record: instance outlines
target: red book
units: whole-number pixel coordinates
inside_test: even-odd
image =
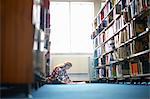
[[[132,74],[134,75],[138,75],[138,63],[133,63],[131,64],[132,68]]]

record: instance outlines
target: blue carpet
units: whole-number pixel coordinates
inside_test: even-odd
[[[84,84],[80,85],[45,85],[36,91],[31,95],[33,95],[33,99],[150,99],[150,88],[149,86],[137,85],[128,85],[110,84]]]

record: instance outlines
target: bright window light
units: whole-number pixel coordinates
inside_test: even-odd
[[[90,38],[90,36],[92,32],[92,26],[91,24],[93,19],[94,13],[94,3],[92,2],[51,2],[50,11],[51,9],[51,39],[51,53],[92,53],[92,41]]]

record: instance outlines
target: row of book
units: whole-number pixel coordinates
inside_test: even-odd
[[[100,13],[100,22],[105,18],[110,11],[112,7],[113,7],[112,2],[108,1],[106,5],[104,7]]]
[[[105,45],[104,52],[106,52],[110,51],[109,48],[110,45],[109,42],[112,42],[113,39],[115,43],[114,43],[115,48],[118,48],[120,45],[133,38],[144,32],[146,32],[149,26],[150,22],[149,19],[150,21],[150,15],[142,18],[140,18],[138,19],[133,21],[132,19],[131,23],[127,24],[126,27],[125,27],[115,35],[116,31],[115,33],[114,30],[115,32],[114,26],[115,28],[115,23],[110,26],[106,31],[102,33],[94,39],[94,47],[96,48],[97,46],[101,46],[103,43],[104,45],[104,47]],[[147,41],[149,40],[145,39],[144,38],[145,42],[149,42]],[[138,41],[137,39],[136,43]],[[115,36],[113,37],[114,34]],[[104,42],[106,43],[104,44],[104,43]],[[112,49],[111,47],[110,49]],[[149,30],[148,31],[149,33]],[[109,39],[111,40],[108,40]],[[108,42],[106,42],[105,41],[106,41]]]
[[[104,46],[105,52],[106,53],[107,53],[115,49],[114,43],[115,45],[114,39],[110,39],[109,41],[105,43],[105,48]]]
[[[114,52],[110,53],[107,53],[109,54],[103,55],[104,56],[98,58],[98,63],[100,66],[103,65],[101,66],[105,65],[109,65],[113,63],[118,61],[119,59],[118,58],[118,54]]]
[[[102,67],[98,69],[98,72],[99,78],[103,78],[106,77],[111,78],[118,77],[116,78],[123,77],[125,75],[137,76],[141,74],[146,74],[150,72],[150,66],[149,68],[150,62],[149,64],[148,60],[139,59],[137,60],[132,60],[120,63],[121,64],[112,64],[109,66]]]
[[[114,21],[114,16],[117,14],[121,14],[121,6],[120,5],[116,5],[115,8],[115,10],[111,8],[115,5],[115,1],[117,0],[108,0],[107,4],[102,8],[104,9],[101,9],[101,11],[96,17],[94,20],[93,25],[92,23],[93,27],[93,31],[94,30],[98,28],[100,28],[101,31],[101,28],[106,27],[113,19]]]
[[[121,8],[124,9],[124,12],[123,12],[125,20],[128,22],[129,21],[133,18],[138,15],[142,12],[148,10],[150,6],[150,1],[148,0],[132,0],[131,2],[127,0],[122,0],[123,7]]]
[[[117,19],[116,20],[115,27],[114,28],[114,32],[118,32],[118,30],[119,30],[125,25],[123,16],[122,16]]]
[[[113,11],[109,14],[107,18],[106,17],[108,13],[109,13],[113,6],[113,2],[110,0],[109,0],[106,5],[105,5],[101,11],[96,17],[94,20],[93,25],[92,23],[93,30],[93,32],[96,28],[98,32],[100,32],[114,19],[113,16],[114,15]]]
[[[104,32],[105,38],[104,39],[105,41],[112,37],[114,35],[115,31],[114,30],[115,24],[113,24]]]
[[[94,40],[99,39],[98,41],[100,41],[94,44],[99,45],[100,44],[111,37],[120,29],[124,26],[123,17],[121,17],[117,19],[109,28],[104,31],[104,33],[101,33],[98,37],[97,35],[102,31],[102,27],[100,31],[99,29],[101,28],[96,29],[93,33],[92,32],[91,39],[96,39]],[[105,28],[107,26],[106,24]],[[103,28],[104,30],[104,27]]]
[[[91,36],[92,40],[93,39],[106,27],[107,27],[112,20],[116,20],[115,22],[114,29],[114,33],[116,32],[124,26],[127,22],[132,21],[130,20],[134,18],[133,17],[140,14],[144,14],[146,16],[150,16],[149,0],[133,0],[132,2],[129,0],[121,0],[116,6],[115,4],[115,9],[113,9],[109,15],[104,19],[104,17],[102,17],[104,12],[103,11],[100,13],[98,15],[95,19],[94,21],[93,30],[94,31]],[[136,32],[140,32],[144,29],[145,31],[145,28],[142,27],[146,27],[146,24],[145,24],[148,20],[146,19],[150,19],[145,17],[145,18],[140,19],[138,18],[137,22],[131,22],[133,27],[138,31]],[[123,6],[125,7],[124,11],[121,10],[122,5]],[[119,18],[115,19],[115,16],[119,16],[117,15],[121,15]],[[123,12],[123,17],[121,14],[121,12]],[[101,20],[101,16],[102,18],[103,20]],[[140,12],[143,11],[144,13]],[[138,26],[142,25],[141,26],[141,27]],[[111,0],[109,1],[112,2]],[[107,11],[106,13],[108,13]],[[140,9],[142,10],[139,10]],[[140,23],[137,23],[138,22]]]
[[[134,40],[131,42],[124,45],[120,47],[115,51],[113,52],[116,53],[117,58],[120,59],[124,59],[131,56],[131,55],[144,51],[149,49],[149,44],[148,46],[149,42],[148,34],[146,34],[146,35],[138,39]]]
[[[104,46],[106,47],[102,46],[100,47],[96,50],[95,51],[95,56],[99,58],[97,62],[99,62],[96,64],[107,65],[108,65],[116,61],[123,60],[129,57],[131,57],[131,55],[144,51],[149,49],[149,45],[148,34],[146,34],[146,35],[138,39],[134,40],[133,41],[122,46],[116,49],[114,49],[113,42],[113,41],[110,42],[109,47],[107,46],[108,47]]]
[[[115,43],[117,42],[116,41],[112,39],[110,40],[106,43],[102,45],[98,48],[96,49],[94,53],[94,57],[98,57],[103,58],[103,60],[102,58],[103,62],[99,61],[99,63],[106,64],[110,64],[112,60],[113,61],[119,61],[117,60],[127,59],[125,58],[129,57],[134,54],[144,51],[149,49],[149,40],[148,33],[144,35],[139,38],[138,38],[134,40],[119,47],[115,45],[119,45]],[[117,35],[116,37],[118,37]]]
[[[111,66],[102,67],[104,68],[99,68],[98,74],[99,76],[99,78],[106,78],[104,77],[109,78],[119,78],[123,76],[123,72],[126,74],[124,75],[129,75],[129,71],[130,71],[128,67],[128,69],[124,69],[123,71],[122,65],[112,65],[114,66],[109,67]]]
[[[115,47],[117,48],[123,43],[124,43],[129,40],[129,33],[125,27],[123,30],[119,32],[116,36],[114,36]]]

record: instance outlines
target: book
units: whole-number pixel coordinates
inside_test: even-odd
[[[138,63],[131,63],[132,73],[133,77],[134,76],[138,75]]]
[[[134,12],[134,16],[138,14],[139,14],[138,5],[139,7],[138,2],[138,0],[135,0],[133,1],[134,5],[134,9],[135,7]]]
[[[130,50],[131,54],[135,54],[136,53],[135,48],[135,41],[132,42],[128,44],[130,44]]]
[[[109,40],[106,44],[105,42],[105,49],[106,53],[112,51],[115,47],[114,43],[114,39]]]
[[[123,61],[125,62],[121,63],[122,67],[122,74],[125,75],[129,75],[130,73],[129,62],[127,61]]]
[[[146,53],[148,54],[145,54],[140,57],[139,56],[140,59],[141,64],[142,62],[142,70],[143,74],[145,74],[150,73],[150,53]]]
[[[45,27],[44,24],[45,26],[45,10],[42,6],[40,12],[40,29],[44,31]]]
[[[134,30],[136,34],[137,35],[145,31],[146,31],[147,26],[146,22],[147,24],[147,18],[143,18],[145,19],[140,19],[136,20]]]
[[[114,15],[113,17],[113,10],[108,16],[108,23],[111,23],[113,19]]]
[[[44,42],[44,47],[45,49],[49,49],[50,48],[50,44],[49,39],[45,39]]]
[[[130,21],[131,19],[131,9],[130,4],[129,6],[125,8],[123,12],[124,22],[126,23]]]
[[[97,50],[95,50],[94,53],[94,57],[98,57],[97,54]]]
[[[122,77],[122,68],[121,64],[117,64],[119,65],[116,65],[116,76],[118,77]]]
[[[112,68],[112,76],[115,77],[117,76],[116,69],[116,65],[113,65]]]
[[[128,16],[128,12],[126,7],[123,12],[124,22],[127,23],[129,21]]]
[[[147,26],[150,30],[150,15],[148,16],[147,17]],[[150,11],[149,10],[149,12],[150,12]]]
[[[116,4],[116,0],[110,0],[110,2],[112,6],[112,7]]]
[[[110,54],[107,54],[106,57],[106,65],[109,65],[110,63]]]
[[[106,52],[105,49],[105,45],[104,44],[101,46],[102,50],[102,54],[104,54]]]
[[[98,15],[96,20],[97,22],[96,21],[98,27],[100,24],[100,16]]]
[[[103,65],[101,59],[102,58],[98,58],[99,67],[101,67]]]
[[[125,32],[121,31],[119,33],[119,45],[123,43],[124,43],[124,33]]]
[[[128,21],[130,21],[132,17],[131,16],[131,9],[130,4],[127,8],[127,13]]]
[[[97,50],[97,55],[98,57],[102,55],[101,47],[100,46]]]
[[[150,62],[146,61],[142,61],[142,68],[143,74],[145,74],[150,73]]]
[[[104,18],[104,11],[102,9],[100,16],[101,14],[101,20],[105,19]]]
[[[101,59],[101,64],[104,65],[106,64],[106,56],[103,56]]]
[[[106,67],[106,76],[108,79],[109,75],[109,69],[110,68]]]
[[[100,68],[99,71],[99,78],[103,78],[107,76],[106,75],[105,68]]]
[[[142,61],[141,63],[139,59],[138,66],[138,74],[143,74],[143,70]]]
[[[127,54],[125,46],[121,46],[119,49],[119,59],[123,59],[127,57]]]
[[[128,0],[121,0],[122,6],[121,4],[122,8],[121,6],[122,10],[127,6],[126,2],[127,3],[126,1]]]
[[[108,21],[106,19],[102,21],[102,25],[103,29],[105,27],[107,27],[108,23]]]
[[[148,0],[142,0],[142,4],[143,10],[146,10],[148,7],[150,3],[150,1]]]
[[[112,54],[114,61],[117,62],[119,58],[118,57],[116,50],[114,50]]]
[[[131,54],[130,44],[127,44],[124,46],[126,51],[125,53],[126,53],[125,57],[132,55]]]
[[[104,18],[105,18],[109,11],[108,10],[108,3],[107,3],[104,8],[103,10],[104,12]]]
[[[136,0],[133,0],[130,5],[131,13],[131,17],[132,19],[135,15],[135,5],[134,1]]]
[[[121,4],[119,2],[116,6],[115,10],[115,14],[121,14]]]
[[[131,39],[130,38],[130,24],[128,24],[126,28],[126,33],[127,31],[126,36],[127,34],[127,40]]]
[[[46,9],[48,10],[49,9],[50,1],[48,0],[43,0],[41,5]]]
[[[130,38],[132,38],[136,36],[136,33],[134,29],[135,27],[135,21],[132,20],[130,23],[130,28],[129,26],[130,30]]]
[[[106,66],[106,77],[111,78],[112,76],[112,75],[111,71],[110,66]]]
[[[97,16],[94,20],[94,27],[96,30],[97,26]]]
[[[97,36],[94,40],[95,49],[98,45],[98,40]]]
[[[46,13],[46,28],[50,28],[50,14],[47,10]]]
[[[150,49],[149,48],[149,41],[148,34],[140,38],[135,40],[135,52],[137,53],[142,51]]]
[[[115,47],[116,48],[120,47],[119,46],[119,35],[117,35],[114,37]]]
[[[99,63],[98,62],[98,58],[96,59],[94,59],[94,67],[97,67]]]

